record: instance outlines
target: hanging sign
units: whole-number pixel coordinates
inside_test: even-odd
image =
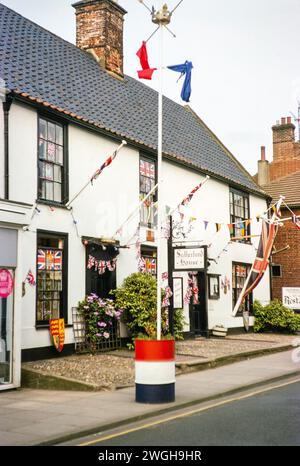
[[[196,247],[194,248],[174,248],[174,270],[179,271],[193,271],[202,270],[206,269],[206,247]]]
[[[300,309],[300,288],[298,287],[291,288],[283,287],[282,290],[282,299],[283,305],[291,309],[298,310]]]
[[[54,344],[58,352],[62,352],[64,344],[65,336],[65,326],[64,319],[51,319],[50,322],[50,334],[52,335]]]
[[[1,269],[0,272],[0,298],[4,298],[4,299],[10,296],[13,290],[14,286],[14,282],[11,272],[6,269]]]

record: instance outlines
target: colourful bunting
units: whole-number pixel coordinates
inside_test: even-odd
[[[228,224],[229,232],[230,232],[230,236],[233,236],[234,234],[234,225],[232,224]]]

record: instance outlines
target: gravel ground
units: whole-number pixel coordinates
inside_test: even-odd
[[[50,375],[61,376],[89,383],[96,384],[104,388],[111,389],[116,387],[134,385],[134,352],[126,350],[119,350],[109,354],[85,355],[76,355],[69,357],[26,363],[22,365],[22,367],[36,370],[44,374]],[[184,359],[191,361],[195,358],[206,360],[253,350],[271,348],[292,344],[298,336],[271,334],[243,334],[241,335],[227,337],[226,339],[207,339],[201,338],[193,340],[188,340],[176,343],[177,358],[181,363]]]

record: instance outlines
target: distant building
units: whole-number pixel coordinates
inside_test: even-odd
[[[287,207],[282,206],[282,218],[291,218],[294,212],[295,216],[300,216],[300,142],[295,140],[295,127],[291,121],[291,117],[281,118],[281,122],[272,127],[273,133],[273,161],[269,163],[266,159],[265,148],[262,146],[261,155],[261,159],[258,163],[258,173],[256,178],[258,182],[275,202],[281,194],[285,196],[285,202],[292,211],[289,211]],[[289,305],[296,310],[300,310],[300,292],[300,231],[292,221],[286,221],[281,229],[280,227],[277,235],[272,256],[272,297],[275,299],[283,300],[285,304]]]

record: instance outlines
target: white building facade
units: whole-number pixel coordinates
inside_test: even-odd
[[[96,124],[92,113],[90,119],[80,117],[74,112],[63,109],[55,102],[51,105],[51,96],[34,95],[11,84],[7,75],[3,77],[13,101],[5,117],[4,106],[0,112],[0,238],[4,238],[1,243],[0,270],[10,270],[14,278],[14,288],[9,298],[1,298],[1,321],[2,361],[10,364],[9,375],[0,374],[0,387],[19,386],[20,379],[12,370],[19,365],[21,348],[24,361],[48,357],[55,353],[49,331],[49,318],[65,318],[65,355],[74,349],[72,310],[88,293],[95,292],[106,298],[111,289],[122,285],[124,278],[139,270],[138,250],[155,275],[156,256],[153,217],[155,196],[151,198],[149,208],[143,208],[116,234],[118,229],[156,182],[156,149],[137,132],[127,133],[119,128]],[[192,144],[196,138],[194,131],[201,131],[197,145],[200,153],[205,151],[205,143],[202,150],[201,134],[206,136],[218,158],[218,151],[222,151],[226,170],[190,160],[185,155],[166,148],[163,166],[163,203],[173,209],[209,174],[210,178],[194,196],[189,205],[181,210],[183,220],[175,209],[174,219],[189,233],[179,244],[207,247],[207,265],[195,278],[198,295],[183,305],[186,322],[185,330],[186,334],[209,336],[214,326],[221,325],[229,329],[244,329],[243,313],[231,316],[235,301],[256,255],[261,225],[255,218],[267,210],[267,198],[229,152],[193,113],[174,103],[176,112],[189,120],[191,135],[187,126],[184,137]],[[79,195],[68,209],[68,203],[119,145],[123,138],[128,142],[110,166]],[[245,305],[250,312],[254,298],[266,303],[270,298],[270,281],[268,271]],[[103,275],[88,268],[88,260],[94,253],[99,260],[116,264],[115,270],[106,269]],[[178,292],[183,302],[188,289],[188,271],[173,271],[173,278],[180,278]],[[57,44],[78,55],[79,61],[87,54],[88,66],[98,68],[99,64],[87,53],[62,41]],[[27,20],[1,5],[0,12],[9,26],[10,19],[16,19],[23,25]],[[101,78],[120,87],[120,96],[127,92],[121,80],[101,70]],[[6,257],[8,247],[15,248],[12,260]],[[165,245],[164,270],[168,270],[166,238]],[[26,280],[31,271],[35,285]],[[231,165],[238,175],[230,177]],[[122,325],[122,336],[127,337],[126,329]],[[104,0],[114,9],[114,1]],[[146,86],[132,83],[139,86],[142,94]],[[131,119],[123,115],[120,108],[122,121]],[[214,163],[207,152],[207,163]],[[51,262],[52,268],[46,269],[47,260]],[[151,126],[156,133],[155,120]],[[157,94],[149,90],[151,98]],[[230,240],[237,236],[241,241]],[[7,239],[12,232],[14,239]]]

